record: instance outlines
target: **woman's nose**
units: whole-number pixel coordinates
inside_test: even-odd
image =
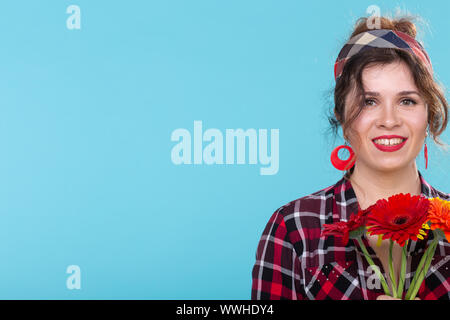
[[[401,125],[401,119],[398,113],[398,109],[397,109],[395,104],[391,103],[386,103],[380,107],[380,113],[377,120],[377,125],[381,127],[391,128],[397,126]]]

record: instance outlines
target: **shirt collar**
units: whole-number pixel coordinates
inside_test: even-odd
[[[337,207],[335,213],[334,217],[333,217],[335,221],[348,221],[351,215],[358,212],[360,208],[355,192],[350,181],[343,177],[335,184],[334,188],[335,202]],[[427,198],[438,197],[437,190],[432,187],[429,183],[427,183],[419,169],[418,173],[421,184],[421,194]]]
[[[342,177],[335,185],[334,191],[335,195],[335,199],[333,211],[333,218],[334,222],[341,221],[348,221],[348,220],[352,214],[357,213],[360,208],[354,191],[350,181]],[[414,255],[425,250],[425,246],[434,238],[432,232],[428,232],[427,241],[421,241],[417,242],[413,241],[409,241],[407,248],[408,253]],[[418,172],[421,184],[421,195],[430,198],[439,197],[438,191],[428,184],[418,169]],[[372,257],[376,257],[375,253],[369,245],[365,236],[363,236],[362,239],[369,253]],[[358,243],[354,241],[355,245],[360,252],[361,250]]]

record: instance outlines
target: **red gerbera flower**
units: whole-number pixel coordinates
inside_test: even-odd
[[[388,200],[384,199],[378,200],[367,217],[367,225],[369,229],[368,233],[375,235],[383,235],[382,239],[391,239],[403,247],[406,240],[412,240],[417,241],[419,233],[423,233],[422,226],[427,219],[427,213],[430,204],[428,199],[420,195],[414,196],[407,194],[399,193],[388,198]]]
[[[346,221],[340,221],[333,224],[324,224],[324,228],[322,231],[322,236],[326,236],[331,235],[339,237],[342,237],[342,241],[345,245],[348,243],[350,232],[354,231],[359,228],[365,225],[367,215],[370,211],[373,206],[369,207],[364,210],[359,210],[357,214],[350,215],[349,221],[345,222]]]

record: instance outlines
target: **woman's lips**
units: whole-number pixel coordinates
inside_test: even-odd
[[[390,145],[390,146],[378,144],[373,140],[372,141],[376,148],[380,150],[380,151],[387,152],[393,152],[398,150],[402,148],[406,142],[407,140],[407,138],[405,138],[405,140],[399,144],[395,145]]]

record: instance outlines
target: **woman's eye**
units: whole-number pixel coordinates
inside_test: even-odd
[[[371,99],[365,99],[364,104],[366,107],[367,105],[371,106],[375,105],[375,100]]]
[[[403,99],[402,102],[407,102],[406,105],[413,105],[417,104],[414,100],[410,99]]]

